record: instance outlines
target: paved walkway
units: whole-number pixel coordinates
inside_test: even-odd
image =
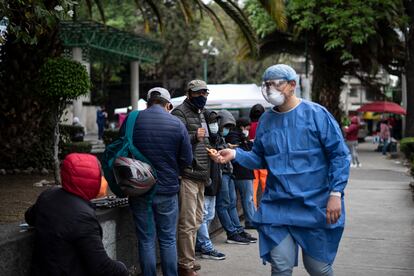
[[[361,143],[359,149],[362,168],[352,168],[351,177],[346,190],[346,204],[347,218],[345,231],[334,266],[336,276],[410,276],[414,275],[414,205],[408,184],[412,180],[407,173],[407,168],[403,166],[400,161],[386,159],[379,153],[374,151],[375,145],[368,143]],[[262,265],[258,255],[258,245],[230,245],[225,243],[225,235],[221,234],[214,239],[214,243],[219,251],[227,254],[227,259],[223,261],[199,260],[202,267],[199,275],[225,275],[231,276],[270,275],[270,264]],[[307,275],[300,260],[300,266],[294,270],[294,275]],[[257,236],[253,230],[249,232]]]

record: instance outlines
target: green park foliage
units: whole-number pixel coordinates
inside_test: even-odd
[[[413,177],[414,175],[414,137],[407,137],[400,140],[400,151],[403,152],[406,158],[410,163],[410,172]]]
[[[103,135],[103,141],[105,145],[109,145],[110,144],[114,141],[119,138],[119,129],[105,129]]]
[[[404,153],[405,157],[412,162],[414,162],[414,137],[407,137],[400,140],[400,151]]]
[[[43,96],[50,99],[59,101],[64,103],[65,105],[67,100],[72,100],[88,92],[91,86],[88,74],[85,67],[78,62],[65,58],[53,58],[46,61],[40,70],[39,83],[39,93]]]
[[[60,146],[59,159],[63,160],[68,154],[73,153],[90,153],[92,149],[92,147],[91,143],[87,141],[82,141],[84,142],[72,142],[62,143]]]
[[[313,66],[312,99],[326,107],[339,122],[342,115],[339,98],[341,91],[343,75],[353,75],[360,79],[363,85],[368,85],[379,94],[381,93],[379,86],[376,82],[375,77],[381,67],[393,73],[399,74],[403,65],[403,44],[400,38],[406,19],[404,15],[403,1],[387,0],[351,0],[347,1],[327,0],[294,0],[284,1],[284,5],[274,5],[277,1],[260,1],[248,0],[246,4],[246,11],[254,28],[261,39],[261,55],[266,56],[282,52],[294,55],[305,56]],[[281,9],[286,19],[286,26],[281,29],[269,12],[273,5],[273,9]]]
[[[378,22],[389,20],[390,25],[396,27],[401,23],[400,13],[402,9],[402,2],[393,0],[355,0],[343,1],[321,0],[294,0],[287,2],[287,13],[292,22],[295,24],[295,35],[302,35],[310,31],[316,31],[320,37],[326,41],[324,46],[327,51],[333,50],[337,50],[341,51],[341,60],[349,60],[355,57],[352,52],[352,45],[361,45],[367,42],[378,30]]]

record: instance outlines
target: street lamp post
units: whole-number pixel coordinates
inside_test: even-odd
[[[207,49],[203,49],[203,77],[205,82],[208,83],[208,51]]]
[[[203,61],[203,77],[205,82],[208,83],[208,57],[209,55],[216,56],[219,54],[219,50],[216,47],[212,46],[213,38],[214,37],[209,37],[208,41],[207,42],[203,40],[199,42],[200,47],[202,47]]]

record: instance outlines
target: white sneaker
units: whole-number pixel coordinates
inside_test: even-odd
[[[362,165],[363,164],[359,163],[357,165],[358,168],[362,167]]]
[[[352,168],[356,168],[356,164],[351,164],[350,167]]]

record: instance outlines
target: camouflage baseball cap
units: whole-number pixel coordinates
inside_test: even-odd
[[[208,90],[206,82],[202,80],[193,80],[189,82],[187,86],[187,91],[191,91]]]

